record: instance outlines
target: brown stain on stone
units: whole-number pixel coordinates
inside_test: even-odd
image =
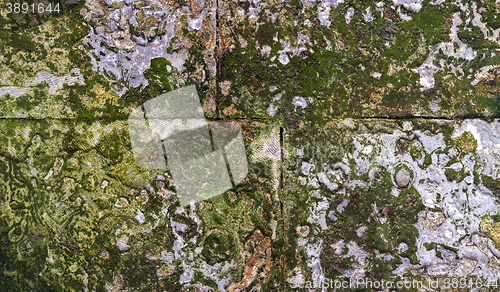
[[[257,229],[250,238],[250,241],[246,245],[246,250],[251,250],[253,245],[254,253],[247,262],[244,271],[244,275],[242,281],[239,283],[233,283],[228,287],[228,291],[232,292],[247,291],[247,289],[255,279],[259,270],[262,270],[260,274],[265,276],[265,279],[259,279],[260,283],[266,282],[271,275],[272,268],[274,263],[271,258],[271,239],[262,235],[262,233]],[[255,287],[252,290],[260,291],[260,287]]]

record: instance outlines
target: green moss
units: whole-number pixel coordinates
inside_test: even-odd
[[[431,251],[429,250],[435,249],[437,248],[437,244],[433,242],[431,243],[424,243],[424,245],[426,248],[426,250]]]
[[[431,155],[430,155],[426,153],[425,154],[424,160],[422,166],[423,169],[427,169],[432,163],[432,159]]]
[[[500,222],[500,214],[496,214],[494,215],[490,215],[491,218],[496,222]]]
[[[477,142],[472,134],[468,132],[464,132],[461,136],[454,139],[453,138],[453,142],[459,150],[460,149],[463,153],[475,152],[475,151],[477,147]]]
[[[440,258],[442,258],[441,252],[437,249],[438,244],[437,244],[433,242],[431,243],[424,243],[424,245],[428,251],[433,250],[433,248],[436,252],[436,256]]]
[[[492,177],[484,175],[482,175],[481,178],[482,183],[490,190],[495,194],[500,194],[500,180],[492,178]]]
[[[423,152],[424,151],[417,149],[419,148],[413,147],[411,147],[409,152],[413,159],[417,159],[421,157],[421,155]]]
[[[439,246],[440,246],[455,253],[459,252],[458,251],[458,249],[452,247],[447,245],[435,243],[435,242],[430,242],[424,243],[424,245],[427,251],[434,250],[436,251],[436,256],[439,256],[437,257],[442,258],[441,252],[436,248]]]
[[[6,30],[2,30],[1,34],[3,34],[5,38],[1,38],[4,39],[8,39],[10,40],[9,44],[14,50],[14,52],[18,52],[20,51],[32,53],[36,51],[37,47],[35,43],[29,36],[27,33],[17,32],[7,32]]]
[[[445,170],[445,174],[449,182],[455,181],[458,183],[462,181],[466,176],[464,169],[459,170],[461,171],[456,171],[452,169],[448,168]]]
[[[458,36],[460,40],[472,47],[475,50],[482,49],[490,42],[488,42],[484,39],[484,35],[481,31],[477,26],[474,26],[466,27],[462,25],[462,27],[459,26]]]
[[[231,255],[234,255],[235,251],[233,247],[234,243],[234,239],[231,235],[227,235],[216,231],[212,233],[204,240],[202,253],[208,263],[212,262],[218,262],[221,260],[225,260],[229,259]]]
[[[498,10],[499,8],[497,3],[492,1],[486,1],[484,4],[485,11],[481,12],[481,21],[487,24],[487,26],[492,28],[494,30],[500,27],[500,17],[498,17]]]
[[[459,252],[458,251],[458,249],[444,244],[440,244],[442,247],[455,253]]]
[[[216,214],[218,213],[213,213],[213,215],[212,216],[214,221],[218,224],[222,224],[222,220],[220,216],[221,215]]]
[[[255,39],[259,41],[262,44],[268,44],[273,43],[272,39],[273,39],[278,31],[279,24],[277,23],[264,22],[263,24],[259,25],[259,27],[255,34]]]

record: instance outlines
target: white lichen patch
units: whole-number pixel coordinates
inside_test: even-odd
[[[297,96],[293,98],[292,103],[294,106],[299,107],[305,108],[307,106],[307,102],[305,98],[303,97]]]
[[[395,6],[396,5],[401,5],[407,9],[415,12],[419,12],[421,10],[422,6],[423,0],[392,0]]]
[[[116,240],[116,244],[120,250],[125,251],[129,249],[131,247],[127,244],[128,242],[128,236],[124,235],[121,236],[121,237]]]
[[[359,174],[366,173],[370,181],[376,180],[384,169],[391,173],[393,186],[390,196],[399,197],[410,188],[417,192],[426,210],[419,212],[415,226],[418,232],[416,236],[416,256],[418,263],[414,263],[406,256],[401,255],[402,262],[392,273],[399,276],[411,271],[431,277],[446,275],[456,277],[474,275],[496,279],[500,278],[500,270],[498,266],[488,263],[497,261],[495,254],[497,250],[482,232],[480,226],[483,216],[490,214],[498,214],[500,207],[492,192],[474,178],[474,172],[496,178],[500,172],[500,127],[498,121],[488,122],[480,120],[464,120],[463,122],[441,121],[435,123],[455,128],[450,138],[439,132],[432,133],[427,130],[413,130],[414,124],[407,122],[402,125],[404,132],[398,129],[378,134],[365,133],[353,135],[354,152],[342,161],[349,165],[354,165]],[[298,238],[299,249],[309,250],[307,265],[315,270],[310,272],[312,279],[320,280],[323,276],[315,251],[323,248],[318,245],[331,224],[338,224],[338,218],[351,202],[345,197],[339,205],[338,199],[346,196],[354,187],[368,188],[371,184],[339,174],[349,174],[350,166],[344,171],[337,166],[316,174],[320,182],[327,186],[330,179],[327,174],[335,178],[337,187],[320,196],[314,195],[315,191],[310,191],[309,214],[308,221],[314,226],[308,238]],[[350,268],[345,270],[337,269],[343,276],[356,279],[364,277],[370,259],[375,256],[391,262],[395,254],[406,254],[410,249],[410,241],[404,240],[397,243],[392,254],[371,253],[360,248],[357,242],[353,241],[348,243],[349,252],[342,257],[353,257],[354,261]],[[388,222],[387,206],[378,207],[376,203],[372,204],[375,223],[359,224],[353,231],[361,239],[374,228],[380,228]],[[456,142],[450,140],[459,139],[466,132],[470,133],[477,143],[477,147],[471,149],[470,153],[459,153]],[[400,140],[406,141],[422,154],[413,156],[408,153],[395,151]],[[465,173],[462,180],[447,178],[446,168]],[[308,167],[311,162],[302,162],[301,172],[311,177],[317,170]],[[336,245],[331,246],[335,253],[341,255],[344,241],[338,241]],[[435,244],[436,248],[429,250],[429,244]],[[382,234],[381,239],[388,243],[387,238]],[[332,203],[333,197],[337,203]]]
[[[137,215],[134,217],[138,220],[139,224],[140,222],[141,224],[145,222],[145,218],[144,213],[143,213],[139,210],[137,210]]]
[[[139,6],[127,1],[118,1],[120,9],[113,9],[117,3],[105,5],[96,1],[87,1],[85,7],[81,9],[80,14],[87,20],[95,23],[88,36],[84,38],[81,48],[87,50],[94,70],[114,84],[116,93],[121,96],[131,87],[147,86],[149,83],[143,74],[149,68],[152,59],[161,57],[167,59],[179,73],[183,73],[185,69],[184,64],[188,57],[188,50],[191,45],[189,40],[181,38],[172,43],[171,42],[180,26],[186,27],[190,31],[203,31],[204,24],[208,21],[212,39],[204,52],[204,60],[211,75],[216,76],[216,63],[214,58],[215,44],[216,11],[210,2],[202,2],[191,10],[186,6],[175,9],[156,0]],[[168,48],[174,49],[173,53],[167,53]],[[205,76],[203,69],[199,68],[202,72],[197,75]],[[156,36],[156,30],[165,34]],[[145,34],[134,33],[138,29]],[[183,83],[182,79],[175,82]],[[185,18],[187,22],[181,23]],[[107,48],[116,48],[112,50]]]

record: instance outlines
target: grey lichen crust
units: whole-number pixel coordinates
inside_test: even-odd
[[[19,24],[32,18],[15,20],[0,9],[0,88],[0,286],[12,291],[285,291],[295,290],[322,291],[325,280],[416,280],[426,284],[451,277],[474,282],[500,278],[500,213],[497,199],[500,193],[500,103],[498,85],[500,45],[500,7],[498,1],[308,1],[194,1],[88,0],[65,6],[64,13],[44,16],[20,29]],[[137,166],[129,136],[129,115],[146,102],[166,92],[195,84],[206,120],[240,124],[250,173],[234,189],[204,201],[182,205],[170,169],[152,170]],[[152,151],[147,159],[154,160],[158,153]],[[0,0],[1,8],[9,1]]]
[[[285,198],[291,205],[285,214],[289,214],[289,236],[294,238],[292,250],[299,254],[288,266],[288,283],[296,285],[310,281],[312,286],[321,287],[321,283],[328,279],[349,278],[353,279],[394,280],[403,276],[429,282],[440,276],[463,278],[473,276],[495,280],[500,277],[500,268],[496,250],[482,225],[499,213],[497,198],[500,189],[486,182],[498,180],[500,150],[498,142],[500,126],[498,121],[490,123],[479,120],[465,120],[461,122],[413,120],[406,122],[366,120],[347,124],[338,120],[333,129],[325,130],[324,135],[332,137],[343,136],[342,142],[320,148],[295,146],[288,149],[291,162],[288,179],[292,187]],[[308,170],[294,168],[299,164],[308,165]],[[306,235],[298,228],[310,230]],[[479,159],[483,155],[489,155],[488,159]]]

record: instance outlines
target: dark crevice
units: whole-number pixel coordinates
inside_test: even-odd
[[[214,54],[216,59],[216,72],[215,81],[214,98],[213,96],[215,107],[215,115],[214,119],[219,121],[220,117],[220,105],[219,94],[220,96],[219,88],[219,84],[222,59],[222,54],[220,48],[219,40],[220,34],[219,24],[220,26],[219,17],[219,1],[215,0],[216,10],[215,8],[216,13],[215,36],[215,50]]]
[[[77,117],[63,118],[49,117],[45,118],[19,117],[0,117],[0,120],[14,120],[35,121],[47,121],[51,120],[60,121],[85,121],[89,122],[94,121],[127,121],[129,116],[130,115],[119,115],[121,116],[109,117]]]
[[[491,117],[477,116],[463,116],[441,117],[419,116],[373,116],[363,117],[359,116],[361,117],[353,117],[354,120],[364,120],[368,119],[379,120],[420,120],[418,119],[427,120],[445,120],[452,121],[456,120],[475,119],[481,119],[487,121],[492,121],[496,119],[499,119],[500,117],[495,116]],[[333,118],[333,120],[337,119],[340,120],[345,118]]]
[[[285,218],[285,214],[286,212],[284,202],[284,197],[285,193],[284,188],[284,173],[283,169],[284,159],[284,128],[280,126],[280,157],[281,161],[280,162],[280,183],[278,193],[279,191],[279,197],[278,195],[279,200],[281,216],[280,215],[281,227],[281,231],[283,234],[283,238],[287,237],[287,230],[285,229],[286,225]],[[281,277],[284,279],[286,275],[286,266],[285,268],[286,259],[283,255],[280,260],[280,264],[282,268],[281,273],[282,273]],[[282,249],[286,249],[288,248],[285,244]]]
[[[165,162],[165,166],[167,170],[168,168],[168,160],[167,153],[164,143],[161,143],[162,151],[163,151],[163,155]]]
[[[270,121],[279,122],[278,120],[264,117],[258,117],[248,118],[243,117],[239,118],[230,118],[225,121]]]
[[[403,117],[395,116],[369,116],[367,117],[352,117],[353,120],[420,120],[445,120],[452,121],[470,119],[480,119],[489,122],[500,119],[500,116],[487,117],[477,116],[453,117],[439,117],[417,116],[407,116]],[[0,117],[0,120],[15,120],[38,121],[54,120],[65,121],[76,121],[74,120],[83,121],[124,121],[128,120],[128,115],[119,115],[121,116],[109,117],[87,117],[89,116],[81,117],[60,118],[52,117],[45,118],[19,117]],[[261,117],[254,117],[250,118],[244,117],[232,118],[226,120],[231,121],[231,120],[240,121],[267,121],[280,122],[280,120],[275,118]],[[344,120],[351,117],[332,117],[332,120]],[[209,120],[222,120],[218,114],[212,119],[206,119]],[[219,108],[218,99],[216,99],[216,107]]]
[[[283,175],[283,170],[284,152],[284,128],[282,127],[280,127],[280,156],[281,160],[280,165],[280,184],[279,188],[282,192],[284,188]]]

